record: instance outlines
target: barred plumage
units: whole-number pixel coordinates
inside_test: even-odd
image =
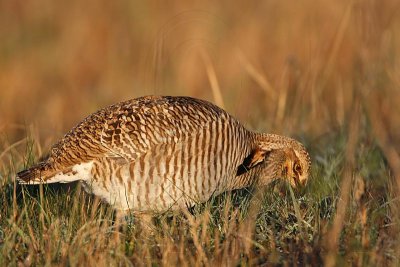
[[[247,130],[235,119],[223,110],[208,102],[188,97],[163,97],[149,96],[119,103],[103,109],[89,116],[69,132],[57,143],[53,146],[49,155],[45,160],[30,168],[17,174],[18,181],[28,184],[66,182],[82,180],[86,190],[100,197],[118,209],[140,211],[162,211],[193,205],[207,200],[212,196],[228,190],[236,189],[255,184],[265,185],[277,178],[287,179],[293,186],[305,183],[308,179],[310,164],[310,157],[302,144],[292,138],[270,134],[255,133]]]

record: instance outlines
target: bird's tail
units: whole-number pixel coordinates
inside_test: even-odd
[[[20,184],[36,184],[47,183],[51,183],[50,178],[55,174],[50,165],[46,162],[42,162],[32,167],[17,173],[17,179]]]

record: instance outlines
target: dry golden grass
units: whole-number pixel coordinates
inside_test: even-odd
[[[120,265],[207,265],[306,264],[397,265],[400,260],[400,213],[398,197],[400,190],[400,5],[398,0],[317,1],[313,0],[289,1],[117,1],[71,1],[63,3],[49,0],[0,1],[0,264]],[[132,217],[127,223],[115,221],[113,212],[105,205],[80,192],[79,188],[22,188],[14,184],[14,173],[43,155],[56,140],[87,115],[101,107],[123,100],[148,94],[187,95],[210,100],[220,105],[253,129],[295,136],[305,142],[313,157],[313,179],[303,194],[271,189],[261,192],[239,192],[224,195],[183,214],[157,216],[154,233],[144,236]]]

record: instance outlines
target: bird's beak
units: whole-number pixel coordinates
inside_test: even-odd
[[[292,187],[293,188],[297,188],[298,186],[299,181],[298,178],[293,171],[293,169],[290,163],[287,163],[285,170],[286,170],[286,175],[287,179],[290,183]]]
[[[293,188],[299,188],[297,187],[301,186],[301,184],[299,180],[296,176],[291,176],[291,178],[289,178],[290,183]]]
[[[307,179],[305,178],[302,179],[295,175],[293,175],[289,180],[292,187],[292,188],[301,189],[305,187],[307,183]]]
[[[308,179],[300,179],[300,185],[301,187],[305,187],[307,184]]]

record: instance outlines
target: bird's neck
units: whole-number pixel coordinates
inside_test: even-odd
[[[260,171],[259,165],[248,170],[242,165],[238,164],[237,174],[230,182],[228,186],[230,190],[234,190],[244,188],[253,185],[257,182],[258,175]],[[243,158],[241,159],[241,163],[243,163],[245,158],[256,148],[259,138],[259,133],[248,131],[248,136],[246,137],[247,143],[245,147],[244,152]]]
[[[258,165],[248,170],[244,169],[239,169],[244,166],[239,165],[238,172],[236,176],[231,180],[228,186],[230,190],[240,189],[254,185],[258,183],[262,170],[262,166]],[[242,151],[244,151],[245,155],[243,155],[243,159],[247,157],[250,153],[256,149],[263,143],[268,143],[272,144],[276,141],[278,141],[276,146],[281,146],[279,136],[272,134],[259,133],[248,131],[247,133],[248,135],[246,139],[247,141],[246,148]]]

